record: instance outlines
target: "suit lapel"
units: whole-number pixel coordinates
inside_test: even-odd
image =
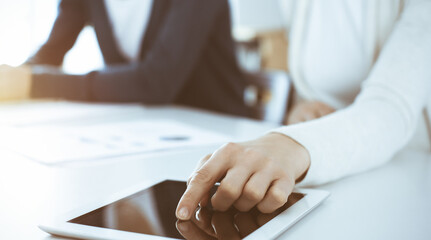
[[[162,27],[162,24],[165,17],[169,10],[171,0],[153,0],[152,9],[150,19],[148,23],[144,37],[141,44],[140,59],[144,59],[146,54],[153,44],[157,37],[158,33]]]
[[[120,53],[119,49],[114,37],[113,28],[109,17],[107,11],[104,0],[89,0],[85,2],[89,3],[89,9],[92,21],[98,41],[99,45],[105,61],[108,64],[116,64],[123,63],[127,62],[126,58]]]
[[[85,2],[89,3],[89,10],[91,17],[90,17],[95,30],[99,45],[105,61],[108,64],[118,64],[127,62],[127,60],[120,52],[116,43],[111,22],[108,15],[104,0],[90,0]],[[144,59],[146,54],[153,44],[162,25],[164,19],[169,10],[171,0],[153,0],[151,15],[141,44],[140,53],[140,59]]]

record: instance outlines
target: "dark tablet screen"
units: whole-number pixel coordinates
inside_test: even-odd
[[[274,217],[301,199],[304,195],[300,193],[292,193],[289,198],[288,202],[281,208],[273,214],[261,214],[255,208],[246,213],[242,213],[232,209],[226,212],[216,212],[212,211],[210,206],[196,210],[193,221],[182,222],[178,221],[175,215],[176,206],[179,200],[186,188],[186,182],[170,181],[165,181],[115,202],[73,219],[68,222],[97,227],[113,229],[124,231],[139,233],[182,239],[205,239],[206,235],[210,239],[222,238],[223,233],[243,238]],[[216,186],[211,191],[215,192]]]

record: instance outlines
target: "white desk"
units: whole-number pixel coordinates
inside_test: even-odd
[[[25,240],[32,239],[49,240],[56,239],[36,228],[39,222],[116,192],[140,182],[147,181],[151,182],[162,177],[171,178],[187,178],[199,158],[212,151],[215,147],[207,147],[200,149],[160,155],[151,154],[86,163],[73,164],[60,167],[49,167],[28,160],[0,148],[0,239],[12,239]],[[388,164],[375,170],[320,187],[329,191],[333,194],[319,207],[282,235],[279,239],[431,239],[431,231],[429,220],[431,216],[431,157],[428,152],[416,150],[405,150],[399,154]],[[172,118],[205,127],[209,127],[239,138],[250,138],[261,134],[274,126],[248,120],[228,117],[178,108],[149,108],[141,109],[136,107],[128,117],[161,117]],[[78,119],[67,121],[62,120],[56,123],[78,124],[83,121]]]

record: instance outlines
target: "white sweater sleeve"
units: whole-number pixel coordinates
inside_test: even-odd
[[[367,79],[363,84],[361,92],[352,105],[345,109],[319,119],[304,123],[279,128],[273,131],[290,136],[305,147],[309,152],[311,159],[311,165],[307,174],[301,185],[315,185],[335,180],[345,176],[369,169],[385,163],[408,142],[412,135],[418,119],[431,91],[431,0],[413,0],[408,2],[400,18]]]

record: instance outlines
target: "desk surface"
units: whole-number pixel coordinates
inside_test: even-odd
[[[0,148],[0,239],[30,239],[51,240],[55,239],[37,228],[38,223],[106,196],[141,182],[152,182],[163,177],[181,179],[186,179],[200,158],[213,150],[215,146],[160,155],[146,154],[86,163],[72,164],[64,166],[47,166],[33,162]],[[331,192],[331,196],[320,206],[282,235],[281,239],[431,239],[431,231],[429,221],[431,214],[431,155],[425,151],[406,149],[398,154],[391,162],[377,169],[319,187]],[[179,108],[142,108],[136,107],[128,117],[162,117],[171,118],[228,133],[239,140],[261,135],[274,125]],[[67,121],[62,120],[56,123],[78,124],[83,122],[78,119]],[[86,121],[97,121],[97,118],[87,118]]]

